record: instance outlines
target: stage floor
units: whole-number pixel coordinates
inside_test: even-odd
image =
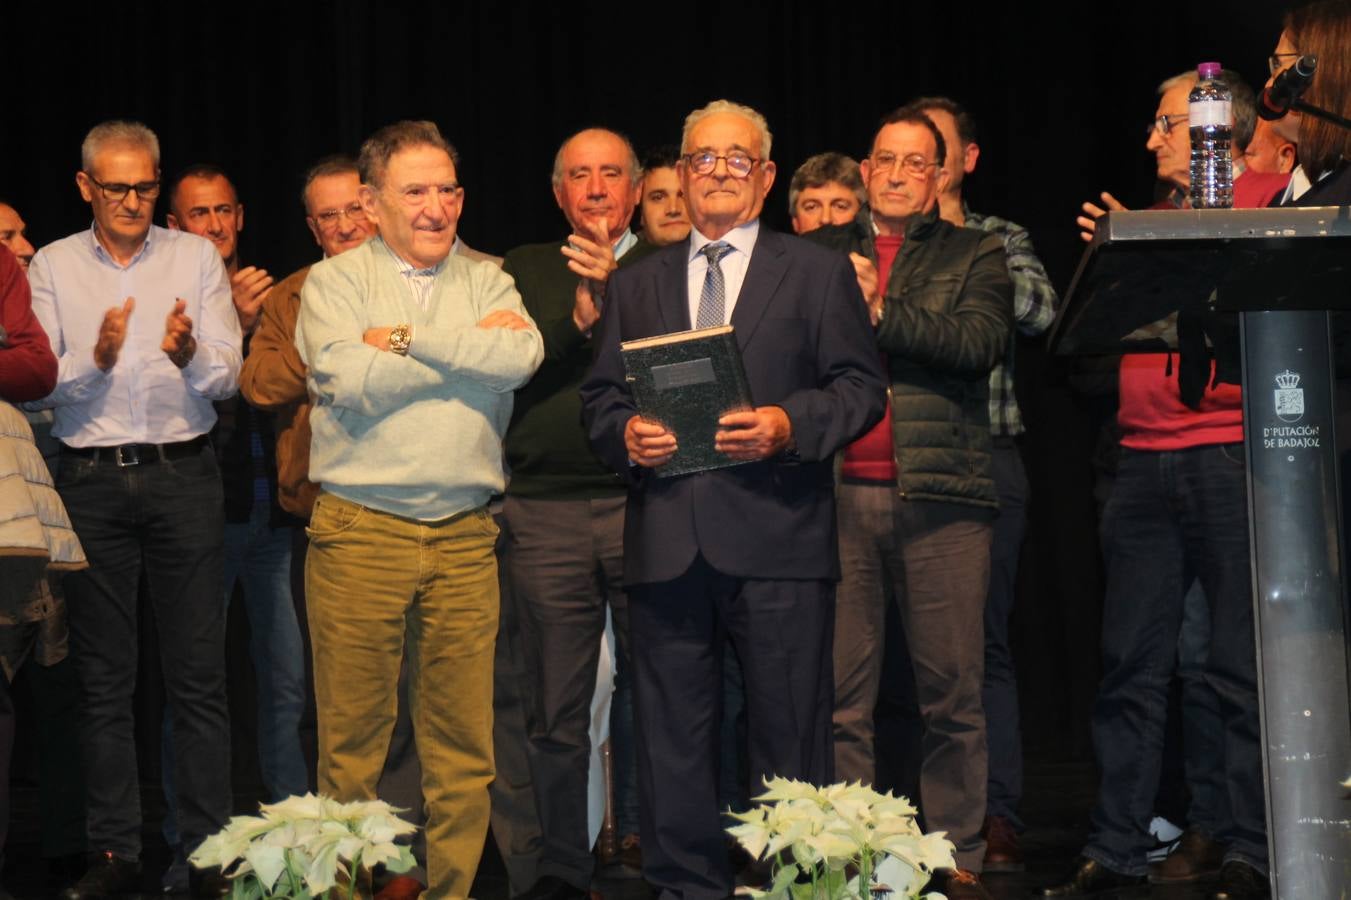
[[[1028,871],[1017,875],[986,875],[986,885],[997,900],[1033,897],[1035,889],[1064,875],[1079,851],[1087,829],[1088,815],[1096,788],[1096,775],[1092,764],[1033,758],[1027,760],[1023,814],[1028,828],[1022,836]],[[31,787],[16,783],[9,843],[5,855],[4,887],[16,898],[46,898],[54,895],[47,882],[47,868],[40,854],[36,792]],[[169,896],[158,889],[160,875],[168,862],[168,851],[158,831],[158,810],[161,805],[158,791],[147,790],[143,805],[155,822],[145,830],[143,894],[145,898]],[[509,900],[505,872],[490,835],[472,894],[479,900]],[[645,900],[653,894],[640,879],[610,877],[603,873],[595,884],[606,900]],[[1160,900],[1203,900],[1209,886],[1205,885],[1148,889],[1120,893],[1121,900],[1151,897]]]

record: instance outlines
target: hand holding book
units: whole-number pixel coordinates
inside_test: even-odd
[[[753,410],[733,412],[720,417],[718,421],[719,429],[715,435],[715,449],[738,461],[753,461],[776,455],[789,445],[792,437],[791,423],[783,408],[776,406],[762,406]]]

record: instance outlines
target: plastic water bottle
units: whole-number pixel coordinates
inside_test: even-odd
[[[1233,175],[1231,150],[1232,130],[1232,94],[1220,76],[1222,66],[1215,61],[1198,65],[1198,83],[1189,95],[1189,128],[1191,148],[1190,173],[1190,200],[1193,208],[1231,208],[1233,204]]]

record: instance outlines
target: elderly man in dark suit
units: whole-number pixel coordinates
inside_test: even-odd
[[[762,227],[758,217],[775,175],[766,123],[755,110],[717,100],[686,118],[679,172],[694,229],[690,238],[610,277],[596,361],[582,388],[585,422],[598,455],[630,482],[625,532],[624,580],[629,592],[638,724],[644,875],[665,897],[722,898],[732,890],[715,794],[722,649],[729,633],[743,665],[747,692],[752,780],[772,773],[826,784],[832,779],[831,710],[834,583],[838,575],[831,474],[833,453],[881,417],[885,389],[867,313],[848,258]],[[658,478],[649,470],[679,455],[678,436],[640,418],[625,379],[619,343],[626,340],[727,322],[734,326],[756,408],[720,417],[716,448],[742,465],[682,477]]]

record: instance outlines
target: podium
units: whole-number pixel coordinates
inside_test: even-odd
[[[1335,377],[1329,310],[1351,310],[1351,207],[1113,212],[1098,220],[1095,237],[1082,259],[1051,334],[1050,349],[1060,356],[1176,350],[1176,313],[1237,313],[1243,393],[1249,524],[1269,860],[1273,897],[1295,900],[1344,897],[1351,882],[1351,790],[1340,784],[1351,775],[1351,719],[1348,715],[1347,615],[1333,403]]]

